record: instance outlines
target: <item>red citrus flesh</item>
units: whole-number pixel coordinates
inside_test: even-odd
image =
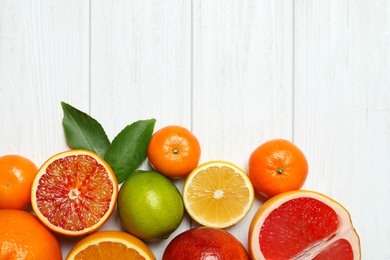
[[[339,239],[334,242],[321,251],[320,253],[313,258],[313,260],[318,260],[337,259],[354,259],[353,249],[352,248],[350,243],[345,239]]]
[[[265,221],[261,230],[259,239],[261,246],[261,250],[263,251],[266,258],[271,258],[276,256],[279,258],[290,258],[299,254],[311,245],[321,241],[324,237],[328,237],[336,232],[340,224],[336,212],[331,208],[325,204],[317,200],[308,197],[294,199],[286,202],[272,212],[270,214]],[[286,251],[286,243],[290,244]],[[279,217],[281,216],[289,216],[287,217]]]
[[[33,200],[32,204],[34,210],[37,215],[50,229],[66,235],[80,235],[92,232],[101,226],[108,218],[111,214],[115,205],[118,190],[116,179],[108,165],[100,158],[92,155],[88,152],[83,152],[74,154],[70,151],[68,155],[56,156],[48,161],[39,171],[39,182],[34,184],[32,194]]]
[[[347,260],[360,259],[360,247],[359,238],[355,230],[352,225],[349,214],[341,205],[329,198],[316,192],[306,191],[295,191],[279,195],[267,201],[259,210],[255,215],[250,226],[249,241],[249,247],[252,258],[257,259],[314,259],[318,260],[327,259],[338,259]]]

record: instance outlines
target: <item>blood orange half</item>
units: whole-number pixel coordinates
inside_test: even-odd
[[[76,236],[84,235],[93,232],[103,225],[111,215],[114,209],[118,193],[118,184],[113,171],[107,163],[95,153],[85,150],[70,150],[55,155],[46,161],[41,167],[33,182],[31,200],[33,209],[38,218],[50,229],[63,235]]]
[[[317,260],[326,259],[333,259],[352,260],[361,258],[361,254],[359,237],[352,224],[350,215],[346,209],[341,205],[327,196],[316,192],[299,190],[283,193],[272,198],[263,204],[255,214],[250,225],[248,243],[249,251],[252,259],[313,259]]]

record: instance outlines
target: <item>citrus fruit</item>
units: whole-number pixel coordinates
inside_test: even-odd
[[[74,246],[67,255],[66,260],[74,260],[95,259],[106,260],[127,259],[152,260],[156,259],[153,253],[145,243],[131,234],[125,232],[114,230],[105,230],[103,231],[99,231],[89,235],[78,242]]]
[[[111,215],[115,207],[118,191],[118,185],[114,173],[110,167],[103,159],[93,152],[86,150],[69,150],[55,155],[46,161],[40,168],[32,186],[31,195],[32,206],[35,213],[38,217],[47,227],[56,232],[64,235],[75,236],[84,235],[95,231],[105,223]]]
[[[128,177],[122,185],[119,192],[117,206],[118,210],[118,214],[122,224],[127,231],[135,236],[144,240],[153,240],[166,238],[174,231],[178,228],[182,221],[184,214],[184,208],[182,198],[180,192],[171,180],[159,173],[152,171],[137,171]]]
[[[165,249],[162,260],[174,260],[181,259],[192,260],[205,259],[203,260],[212,259],[219,260],[220,259],[249,260],[249,256],[244,246],[238,239],[228,232],[222,229],[205,227],[196,227],[183,232],[172,239]]]
[[[61,260],[62,256],[59,243],[55,236],[33,215],[23,210],[7,209],[2,209],[0,212],[0,259],[40,259]]]
[[[304,154],[297,146],[288,140],[280,139],[273,139],[262,144],[254,150],[250,156],[248,166],[248,175],[256,191],[267,198],[269,198],[283,192],[300,189],[303,185],[306,179],[308,172],[308,163]]]
[[[187,129],[183,127],[175,125],[171,125],[163,128],[154,133],[148,146],[147,155],[151,165],[158,172],[169,177],[180,177],[188,175],[198,164],[200,159],[201,151],[200,145],[198,139]]]
[[[183,191],[183,197],[184,205],[188,213],[195,221],[204,226],[219,228],[225,228],[234,225],[244,218],[252,207],[254,200],[254,191],[251,183],[246,173],[239,167],[229,162],[217,160],[207,162],[200,165],[189,174],[184,184]]]
[[[337,202],[330,198],[318,192],[299,190],[282,193],[266,201],[255,214],[250,224],[248,242],[249,253],[253,259],[338,259],[342,260],[355,259],[361,258],[359,238],[352,224],[350,216],[347,210]]]
[[[37,173],[38,169],[36,165],[31,161],[23,156],[17,155],[7,155],[0,157],[0,209],[23,209],[30,205],[31,199],[31,186],[34,179]]]

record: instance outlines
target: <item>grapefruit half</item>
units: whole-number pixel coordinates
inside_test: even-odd
[[[248,247],[252,259],[312,259],[319,260],[323,259],[346,260],[350,260],[361,259],[360,241],[357,233],[353,226],[349,212],[341,205],[332,199],[318,192],[301,190],[282,193],[272,198],[265,202],[254,215],[249,228]]]

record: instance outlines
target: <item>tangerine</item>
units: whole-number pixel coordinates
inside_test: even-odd
[[[273,139],[262,144],[254,150],[250,156],[248,166],[248,175],[256,191],[267,198],[272,197],[283,192],[300,189],[303,185],[306,179],[308,172],[308,162],[303,152],[294,144],[288,140],[280,139]]]
[[[317,260],[324,259],[356,260],[361,258],[360,240],[357,233],[352,224],[350,215],[346,209],[339,203],[323,194],[314,191],[296,190],[277,195],[266,201],[258,210],[255,214],[250,224],[248,242],[249,253],[252,259],[313,259]]]
[[[147,155],[151,165],[158,172],[168,177],[181,177],[187,175],[198,165],[201,154],[201,150],[199,142],[195,135],[188,130],[188,129],[181,126],[172,125],[162,128],[154,133],[148,146]]]
[[[41,259],[60,260],[62,259],[62,255],[59,243],[56,237],[33,215],[23,210],[5,209],[0,210],[0,259]]]
[[[32,183],[37,173],[38,169],[36,165],[30,160],[22,156],[18,155],[7,155],[0,157],[0,209],[23,209],[30,205],[31,197],[31,189]]]
[[[88,150],[70,150],[53,156],[44,163],[39,170],[37,175],[34,180],[31,191],[32,208],[39,219],[50,229],[62,235],[75,236],[80,236],[94,232],[106,222],[113,212],[115,207],[118,193],[118,185],[113,171],[107,163],[98,155]]]

